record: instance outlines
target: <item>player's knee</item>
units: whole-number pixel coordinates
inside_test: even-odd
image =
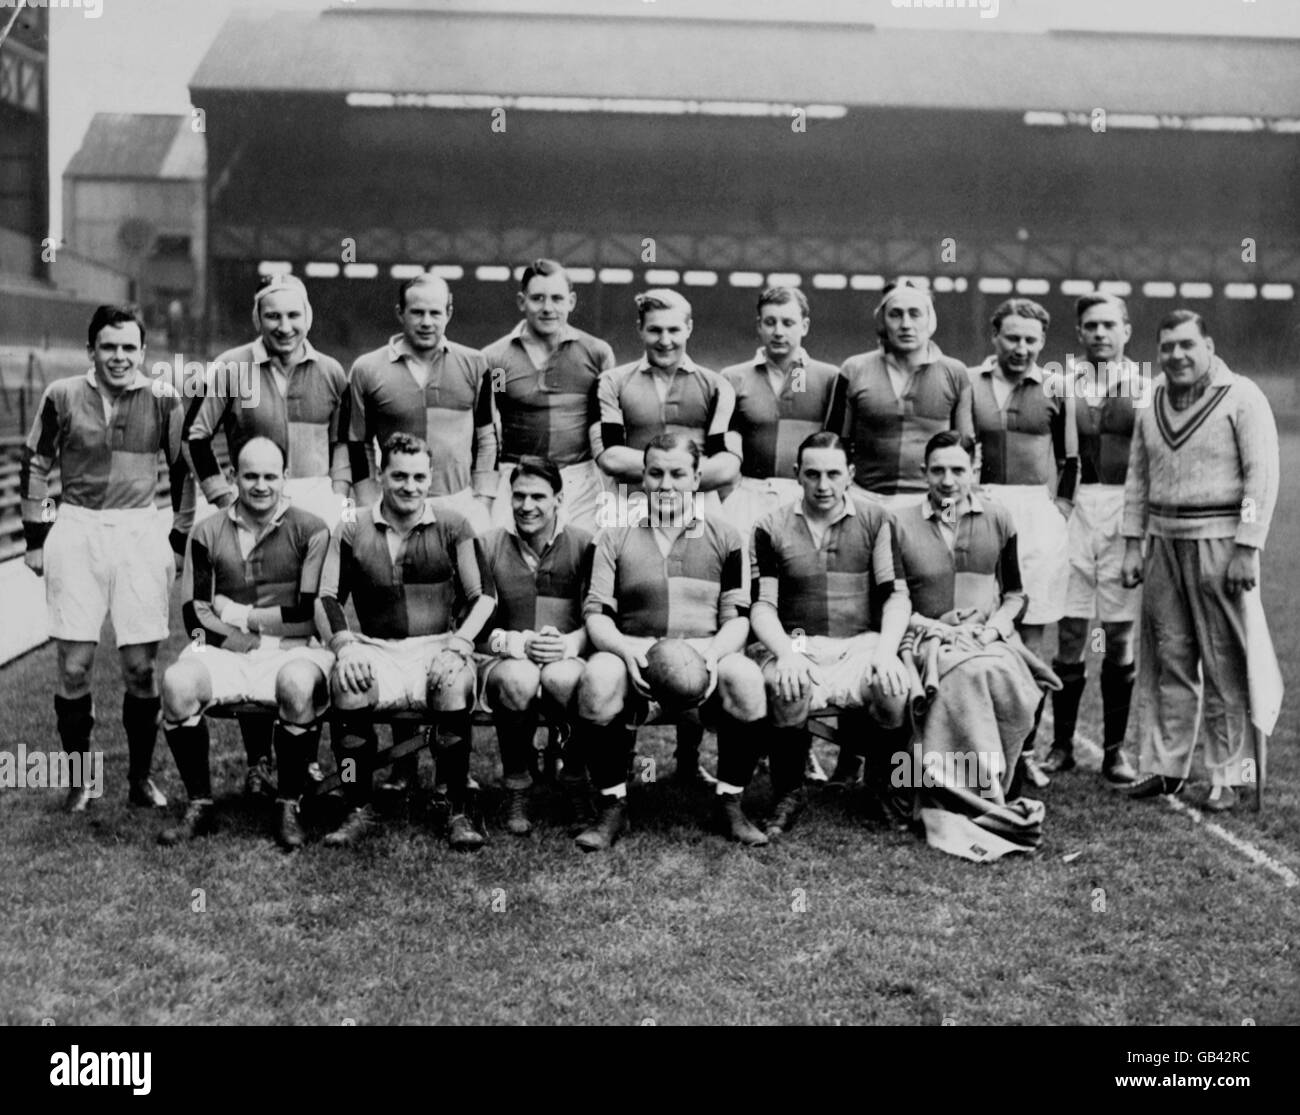
[[[588,663],[578,687],[577,710],[579,718],[598,724],[607,724],[622,710],[624,693],[627,682],[625,664],[615,655],[602,653],[594,656]]]
[[[198,712],[202,704],[198,692],[197,678],[192,670],[186,668],[185,663],[178,663],[167,669],[163,676],[161,686],[161,697],[164,720],[173,723],[178,723],[191,717]]]
[[[769,712],[773,726],[777,728],[802,727],[807,721],[810,711],[810,696],[806,695],[802,698],[789,701],[782,699],[770,688],[767,694]]]
[[[890,695],[884,692],[877,686],[873,684],[869,709],[872,719],[881,727],[890,730],[900,728],[904,724],[907,700],[907,694]]]
[[[584,673],[584,662],[579,659],[567,659],[544,666],[540,674],[540,683],[543,694],[550,700],[563,707],[567,707],[575,694]]]
[[[123,676],[126,689],[130,692],[140,695],[153,694],[156,676],[155,665],[153,658],[124,658],[122,664]]]
[[[1129,622],[1108,622],[1103,624],[1105,640],[1104,660],[1118,666],[1126,666],[1134,660],[1133,647],[1134,625]]]
[[[306,723],[314,718],[320,697],[324,696],[324,679],[320,670],[309,662],[290,662],[280,669],[276,678],[276,699],[281,718],[292,723]]]
[[[463,710],[469,706],[473,699],[475,675],[472,667],[466,666],[445,682],[439,685],[430,684],[428,688],[428,702],[430,707],[438,711],[450,712]]]
[[[1058,625],[1058,645],[1057,656],[1060,661],[1070,663],[1084,661],[1088,631],[1088,621],[1074,618],[1063,618]]]
[[[760,719],[766,714],[766,703],[765,688],[761,671],[751,659],[739,654],[732,654],[723,658],[718,664],[718,686],[724,710],[731,716],[745,723]]]
[[[539,670],[533,663],[520,660],[511,660],[499,663],[492,671],[488,678],[487,687],[489,702],[493,707],[518,712],[527,711],[536,695],[539,684]]]

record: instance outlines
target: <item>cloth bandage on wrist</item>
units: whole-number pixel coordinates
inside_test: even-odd
[[[249,618],[253,609],[253,605],[244,605],[232,603],[226,606],[220,614],[219,618],[224,623],[246,633],[249,633]]]

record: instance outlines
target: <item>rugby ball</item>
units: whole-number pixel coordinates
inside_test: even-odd
[[[709,683],[709,671],[703,656],[683,639],[670,638],[659,640],[650,647],[646,654],[647,666],[643,675],[656,700],[664,707],[682,709],[694,707],[703,699]]]

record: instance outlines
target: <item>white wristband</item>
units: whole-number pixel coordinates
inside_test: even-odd
[[[219,617],[222,622],[246,633],[249,632],[248,621],[254,606],[231,603],[224,608]]]

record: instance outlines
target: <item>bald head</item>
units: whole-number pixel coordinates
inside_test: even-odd
[[[255,519],[265,519],[274,513],[279,504],[284,485],[285,457],[279,445],[265,437],[254,437],[244,444],[239,452],[236,468],[236,482],[239,503],[246,514]]]
[[[397,313],[407,345],[418,353],[431,353],[442,344],[446,327],[452,316],[452,296],[447,283],[440,277],[429,272],[401,284]]]

